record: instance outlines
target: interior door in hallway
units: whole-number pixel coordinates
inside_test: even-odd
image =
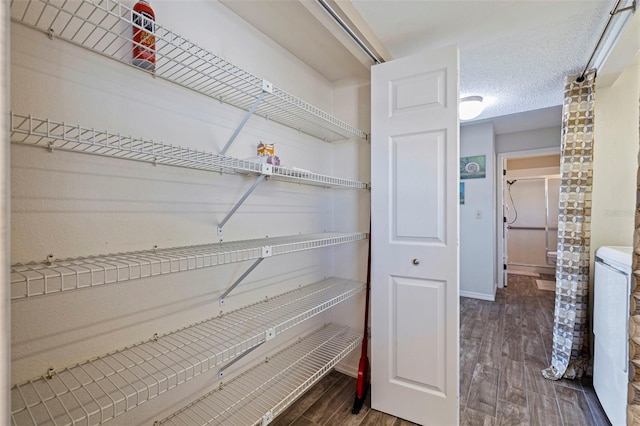
[[[459,95],[458,48],[452,47],[400,59],[374,66],[372,72],[372,316],[371,320],[372,408],[424,425],[458,425],[459,361],[459,136],[458,103]]]

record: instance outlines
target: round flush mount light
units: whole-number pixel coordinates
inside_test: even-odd
[[[480,96],[468,96],[460,100],[459,107],[459,116],[461,120],[469,120],[478,117],[482,112],[484,107],[483,102],[483,98]]]

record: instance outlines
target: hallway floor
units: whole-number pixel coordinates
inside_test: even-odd
[[[460,338],[460,418],[462,426],[542,426],[610,426],[588,379],[581,382],[566,380],[555,382],[544,379],[539,371],[550,364],[554,302],[554,292],[538,290],[534,277],[509,274],[508,288],[498,290],[495,302],[461,298],[460,319],[461,323]],[[326,376],[273,422],[276,426],[314,426],[318,425],[347,426],[385,425],[390,426],[408,426],[414,424],[371,409],[368,398],[359,415],[351,415],[356,380],[334,371]],[[553,277],[542,277],[553,281]]]
[[[602,426],[610,424],[605,415],[588,378],[582,381],[564,380],[555,382],[544,379],[539,371],[549,366],[551,357],[554,302],[555,292],[538,290],[534,276],[509,275],[508,288],[498,289],[495,303],[461,297],[460,376],[461,425],[495,425]],[[554,280],[554,276],[543,276],[542,279]]]

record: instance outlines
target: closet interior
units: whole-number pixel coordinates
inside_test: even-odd
[[[216,2],[155,2],[155,67],[151,71],[132,65],[133,32],[139,27],[131,4],[107,0],[62,1],[30,0],[11,2],[12,308],[12,420],[14,425],[190,424],[267,424],[335,366],[351,373],[361,340],[369,221],[369,150],[366,113],[358,110],[360,87],[342,87],[339,94],[312,70]],[[255,154],[258,144],[273,144],[281,164],[270,164]],[[357,127],[324,111],[342,111]]]

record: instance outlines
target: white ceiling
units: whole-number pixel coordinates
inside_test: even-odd
[[[461,96],[478,95],[485,97],[487,106],[478,120],[510,115],[524,124],[526,117],[519,113],[543,109],[532,119],[544,127],[543,118],[553,119],[548,125],[555,125],[560,119],[549,111],[560,111],[556,107],[562,103],[564,77],[582,71],[603,29],[616,0],[522,0],[476,1],[341,0],[334,3],[343,9],[345,4],[363,21],[372,43],[381,42],[393,59],[456,43],[460,50],[460,82]],[[367,79],[371,62],[355,46],[314,0],[220,0],[228,7],[332,82],[346,78]]]

